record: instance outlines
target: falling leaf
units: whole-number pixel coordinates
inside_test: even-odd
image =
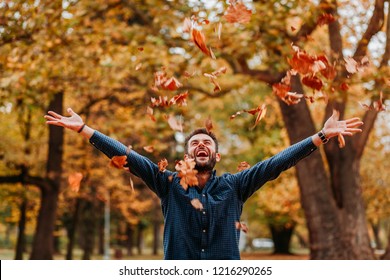
[[[184,86],[174,77],[172,77],[168,79],[162,84],[161,83],[161,87],[166,90],[170,90],[172,91],[176,90],[181,87]]]
[[[245,161],[241,162],[238,166],[237,169],[239,172],[250,168],[251,167],[250,164]]]
[[[172,105],[177,104],[179,106],[187,106],[186,100],[188,96],[188,91],[186,91],[180,94],[176,95],[169,100],[168,105]]]
[[[335,17],[331,14],[326,13],[324,14],[323,14],[319,17],[317,21],[317,25],[321,26],[324,25],[329,24],[335,21],[336,20]]]
[[[367,58],[366,56],[362,58],[360,62],[355,61],[352,57],[344,58],[345,64],[346,71],[352,74],[359,72],[364,72],[367,67],[368,67],[370,63],[368,57]]]
[[[153,108],[152,108],[148,106],[147,109],[147,110],[146,114],[150,117],[152,121],[156,122],[156,119],[153,114]]]
[[[179,121],[174,115],[168,115],[170,116],[165,116],[165,118],[167,121],[169,125],[173,130],[183,132],[183,125],[181,119],[181,117]]]
[[[131,177],[129,177],[130,189],[131,187],[132,192],[134,192],[134,185],[133,181]]]
[[[211,132],[213,128],[213,124],[210,115],[205,121],[205,127],[207,131],[208,132],[210,133]]]
[[[184,21],[182,29],[183,29],[183,32],[188,33],[190,33],[193,27],[193,23],[189,18],[185,18]]]
[[[375,102],[374,103],[374,109],[379,112],[382,111],[386,111],[386,108],[382,100],[383,100],[383,93],[381,90],[379,100]]]
[[[347,83],[343,82],[340,86],[340,89],[343,91],[347,91],[349,89],[349,85]]]
[[[72,191],[77,192],[78,192],[80,188],[80,184],[83,178],[83,177],[82,173],[78,172],[74,172],[76,173],[69,174],[68,179],[69,186]]]
[[[302,83],[307,86],[316,90],[321,90],[323,86],[323,83],[321,79],[320,79],[316,76],[306,76],[302,78]]]
[[[191,33],[192,35],[192,40],[195,44],[202,52],[208,56],[212,57],[209,49],[206,45],[205,41],[205,37],[203,33],[200,31],[194,28],[193,28]]]
[[[143,47],[138,47],[138,50],[142,52],[144,49]]]
[[[241,2],[235,3],[238,1],[230,1],[229,5],[224,16],[227,22],[232,23],[240,23],[244,24],[249,23],[253,12],[249,9]]]
[[[127,156],[125,155],[121,156],[113,156],[110,161],[109,165],[112,167],[120,169],[123,169],[124,167],[127,163]]]
[[[168,101],[168,97],[166,96],[160,96],[157,98],[151,97],[151,106],[154,107],[168,107],[170,105]]]
[[[200,200],[196,198],[191,200],[191,204],[196,210],[200,210],[200,211],[204,209],[203,205],[200,201]]]
[[[266,114],[267,109],[265,104],[260,105],[262,106],[259,105],[255,110],[257,113],[257,117],[256,117],[254,125],[251,128],[251,130],[255,128],[260,121],[262,119],[263,119]]]
[[[158,167],[160,172],[162,172],[162,173],[166,171],[166,167],[168,166],[168,162],[166,158],[163,159],[158,162]]]
[[[281,83],[277,83],[272,86],[273,90],[274,95],[275,94],[286,103],[286,104],[291,105],[299,103],[301,99],[304,95],[302,94],[295,93],[288,91],[292,88],[288,85],[282,84]]]
[[[154,147],[151,145],[147,146],[143,147],[143,148],[146,152],[153,153],[154,151]]]
[[[177,172],[178,170],[178,177],[181,178],[180,183],[181,186],[186,190],[187,190],[189,186],[197,186],[198,184],[198,180],[196,176],[198,172],[195,168],[194,170],[196,164],[194,159],[190,159],[181,160],[176,163],[175,168]]]
[[[141,69],[142,65],[142,63],[140,63],[136,65],[135,70],[137,71]]]
[[[248,228],[246,224],[242,222],[236,221],[235,226],[237,230],[241,230],[245,233],[249,232],[248,231]]]
[[[222,25],[222,24],[220,21],[218,24],[217,31],[216,29],[217,36],[219,40],[221,39]]]
[[[344,137],[340,132],[338,135],[338,140],[339,146],[340,148],[344,148],[345,146],[345,141]]]

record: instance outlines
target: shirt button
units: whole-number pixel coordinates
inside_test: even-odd
[[[206,213],[204,210],[203,212],[204,216]]]
[[[206,231],[204,228],[203,230],[204,234]]]
[[[203,194],[201,195],[204,197],[207,195]]]
[[[203,249],[200,251],[204,252],[206,250]]]

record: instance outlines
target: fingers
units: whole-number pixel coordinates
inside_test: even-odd
[[[69,114],[73,116],[73,115],[77,115],[76,114],[71,108],[68,108],[67,111]]]
[[[48,114],[56,118],[57,119],[61,119],[63,116],[53,111],[48,111]]]
[[[46,121],[47,124],[51,124],[52,125],[64,127],[64,124],[60,122],[56,121]]]
[[[49,121],[58,121],[58,119],[53,117],[49,115],[46,115],[43,117]]]
[[[347,124],[357,122],[361,122],[360,119],[361,118],[356,117],[355,118],[351,118],[344,121],[347,123]]]
[[[331,117],[336,120],[339,120],[339,115],[340,115],[339,111],[338,111],[334,109],[333,108],[333,112]]]

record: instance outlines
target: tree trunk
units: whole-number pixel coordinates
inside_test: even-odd
[[[23,195],[23,199],[22,203],[20,207],[20,217],[18,225],[19,230],[18,233],[16,248],[15,260],[23,260],[23,254],[25,250],[25,233],[26,217],[27,199],[24,193]]]
[[[333,152],[339,156],[328,164],[337,164],[340,171],[329,179],[320,151],[315,152],[307,158],[297,164],[296,169],[300,189],[302,205],[305,211],[310,240],[311,259],[373,259],[373,253],[370,247],[367,229],[365,222],[365,211],[363,205],[359,183],[358,162],[354,156],[351,143],[347,142],[346,148],[340,150],[334,142],[326,145],[336,145],[337,149]],[[295,105],[289,106],[279,99],[280,106],[291,144],[312,135],[317,131],[313,123],[307,103],[303,101]],[[330,186],[335,184],[331,180],[339,180],[339,187],[342,191],[339,206],[344,205],[339,209]],[[303,89],[298,76],[292,79],[292,91],[302,93]]]
[[[126,240],[127,256],[133,256],[133,251],[132,249],[134,245],[133,242],[133,233],[134,233],[133,229],[131,225],[127,224],[126,228],[126,232],[127,238]]]
[[[72,260],[73,258],[73,250],[75,243],[75,238],[77,230],[80,217],[81,199],[77,197],[76,201],[75,208],[72,219],[71,218],[70,225],[67,230],[68,241],[67,248],[66,259],[68,260]]]
[[[53,126],[49,126],[49,141],[47,167],[47,176],[46,183],[41,188],[41,205],[38,216],[37,226],[32,248],[31,259],[43,260],[45,259],[49,260],[53,258],[53,234],[55,226],[57,205],[61,179],[62,169],[62,164],[64,132],[62,127]],[[49,110],[62,114],[63,100],[63,93],[61,92],[54,95],[54,97],[49,106]]]
[[[379,235],[380,233],[380,222],[374,223],[376,222],[370,221],[370,224],[373,232],[375,244],[375,248],[378,249],[383,249],[383,245],[381,240],[380,239]]]
[[[83,227],[83,237],[84,235],[83,242],[83,248],[84,250],[82,259],[86,260],[90,260],[92,255],[94,246],[95,224],[95,209],[93,201],[86,201],[85,206],[83,213],[83,222],[84,220]]]
[[[274,242],[274,254],[291,254],[289,248],[290,242],[294,228],[294,226],[290,227],[273,225],[269,225],[272,236],[272,238]]]
[[[143,234],[145,227],[145,225],[143,221],[140,221],[138,224],[138,228],[137,243],[137,247],[138,255],[142,255],[143,253],[143,247],[144,239]]]
[[[388,239],[387,246],[386,250],[384,254],[381,258],[383,260],[390,260],[390,230],[388,234]]]

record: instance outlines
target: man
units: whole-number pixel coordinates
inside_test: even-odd
[[[240,229],[236,227],[236,222],[240,221],[243,205],[250,196],[268,181],[277,178],[281,172],[293,166],[300,160],[312,153],[319,146],[339,134],[349,136],[362,131],[359,127],[363,124],[359,118],[353,118],[343,121],[339,121],[338,113],[334,112],[324,125],[321,131],[293,145],[274,156],[256,164],[250,168],[235,174],[226,173],[221,176],[216,176],[214,169],[215,164],[220,161],[221,156],[218,152],[218,142],[214,134],[204,129],[195,130],[185,140],[185,159],[194,159],[198,185],[194,187],[184,188],[180,185],[180,179],[177,172],[166,171],[162,173],[154,162],[132,150],[127,156],[128,167],[133,174],[141,178],[154,193],[160,198],[164,220],[164,259],[240,259],[239,244]],[[126,155],[126,146],[86,125],[80,116],[68,108],[69,117],[65,117],[51,111],[45,116],[48,124],[61,126],[78,132],[86,138],[98,149],[109,157]],[[194,201],[200,202],[201,207],[195,207],[190,203]]]

